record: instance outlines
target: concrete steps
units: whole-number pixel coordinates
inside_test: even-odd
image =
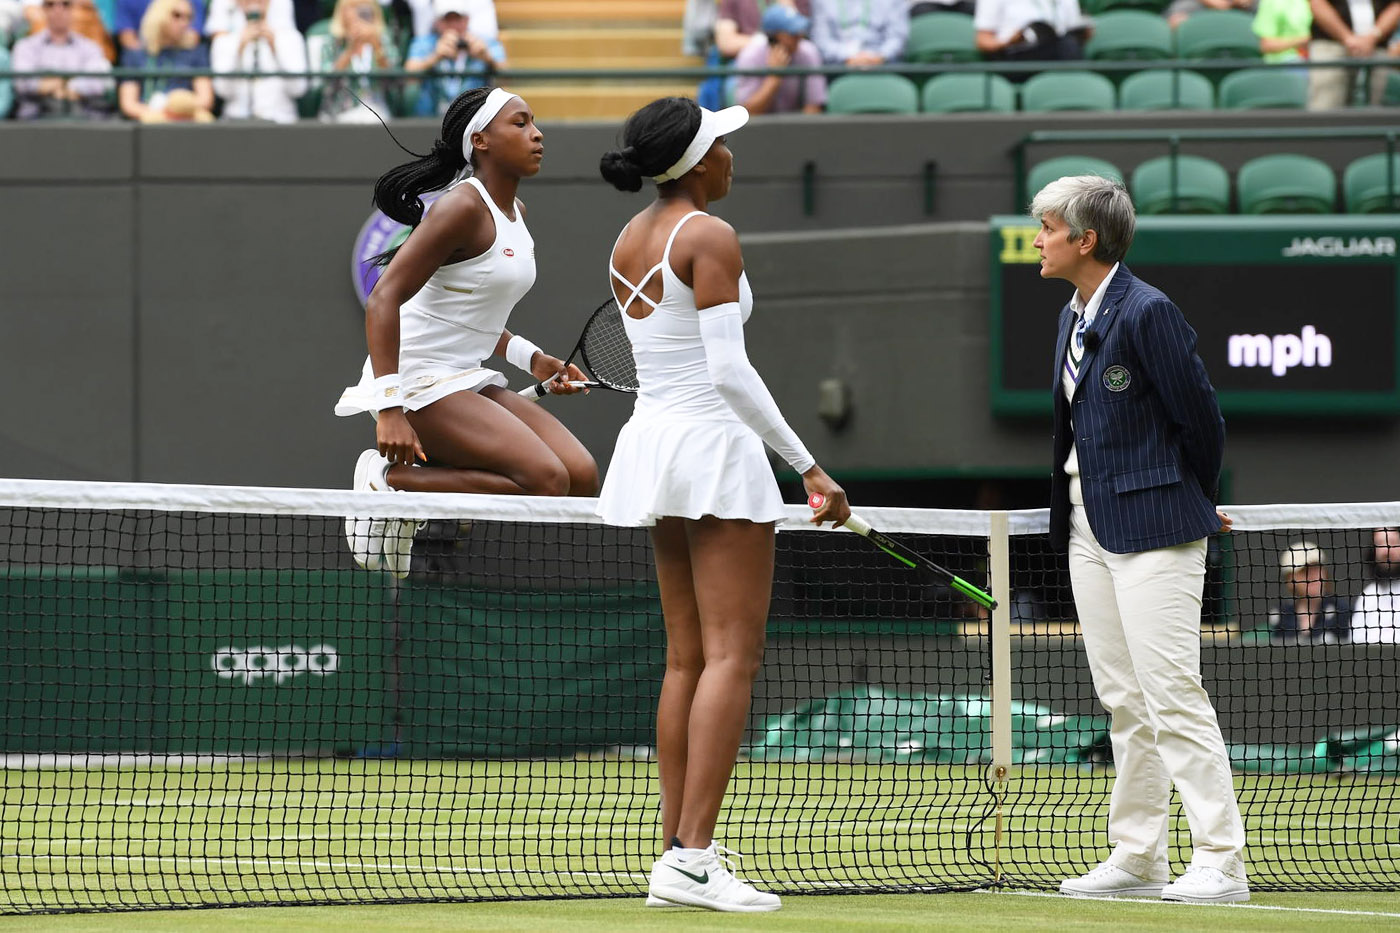
[[[691,67],[702,63],[681,53],[685,0],[495,0],[510,69],[655,69]],[[514,80],[503,83],[523,94],[541,120],[596,119],[619,119],[659,96],[694,95],[695,85],[684,82],[640,79],[549,81]]]

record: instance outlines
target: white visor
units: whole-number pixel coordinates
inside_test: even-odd
[[[749,118],[749,112],[742,106],[735,105],[716,112],[701,107],[702,119],[696,134],[679,160],[664,173],[652,177],[655,182],[660,183],[680,178],[692,169],[704,156],[716,140],[744,126]]]

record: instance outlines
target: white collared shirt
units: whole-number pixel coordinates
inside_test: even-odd
[[[1077,288],[1070,301],[1070,307],[1076,316],[1070,330],[1070,342],[1074,339],[1073,335],[1081,317],[1086,323],[1086,327],[1092,325],[1096,318],[1109,285],[1118,271],[1120,264],[1116,262],[1090,297],[1086,303]],[[1073,504],[1082,505],[1083,501],[1079,478],[1079,469],[1076,445],[1072,442],[1064,467],[1070,479],[1070,499]],[[1067,368],[1062,368],[1062,386],[1068,399],[1072,404],[1076,383]],[[1073,433],[1073,411],[1071,407],[1070,429]],[[1068,344],[1065,353],[1069,352]]]

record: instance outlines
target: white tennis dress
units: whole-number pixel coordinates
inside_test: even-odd
[[[534,244],[518,208],[515,221],[506,217],[474,176],[452,184],[448,191],[463,183],[476,187],[495,221],[496,237],[491,247],[477,257],[439,267],[418,292],[400,307],[399,372],[405,409],[417,410],[458,391],[479,391],[487,385],[505,386],[508,382],[502,373],[482,366],[482,362],[492,355],[515,305],[532,288],[536,275]],[[373,370],[367,357],[359,384],[346,389],[334,411],[339,416],[374,410]]]
[[[705,212],[694,211],[681,218],[667,240],[661,261],[635,286],[618,274],[610,258],[609,271],[631,291],[622,305],[624,325],[634,352],[640,386],[631,417],[621,430],[602,490],[597,512],[608,525],[651,526],[661,517],[699,518],[706,515],[759,522],[783,521],[784,506],[760,436],[743,422],[716,389],[709,374],[694,291],[681,282],[670,266],[669,253],[679,230],[688,220]],[[751,314],[753,298],[746,274],[739,279],[739,302],[743,321]],[[640,291],[659,270],[664,285],[661,302],[654,302]],[[640,321],[625,313],[634,300],[642,300],[654,309]]]

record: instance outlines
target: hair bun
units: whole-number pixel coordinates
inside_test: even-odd
[[[621,150],[608,151],[600,158],[600,171],[603,178],[619,190],[634,192],[641,190],[643,176],[640,168],[635,161],[635,147],[628,146]]]

